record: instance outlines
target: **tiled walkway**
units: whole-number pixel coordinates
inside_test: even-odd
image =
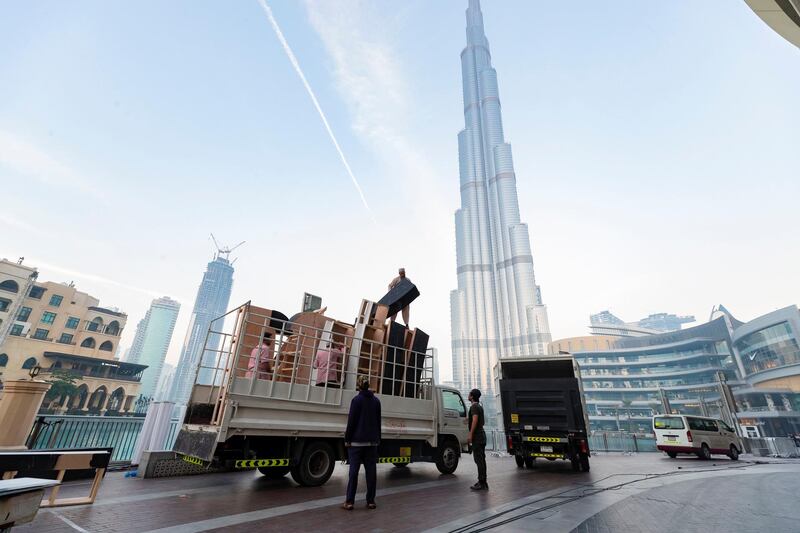
[[[468,489],[475,479],[475,469],[470,456],[465,456],[455,475],[443,476],[431,464],[415,464],[403,469],[379,464],[378,510],[365,509],[362,493],[353,512],[340,510],[346,483],[346,467],[339,466],[325,487],[300,488],[289,477],[276,481],[267,480],[255,471],[179,478],[145,480],[125,477],[119,473],[108,474],[95,505],[41,511],[34,522],[14,529],[15,533],[32,532],[121,532],[166,531],[170,532],[231,531],[419,531],[429,529],[448,532],[481,521],[463,531],[483,528],[525,513],[531,515],[501,525],[497,530],[530,531],[534,520],[537,531],[570,531],[595,514],[649,488],[710,475],[737,475],[751,469],[800,469],[800,465],[738,465],[726,459],[704,463],[692,458],[671,460],[659,454],[640,454],[636,456],[602,455],[593,458],[591,474],[572,473],[567,462],[546,462],[534,470],[517,469],[512,458],[489,458],[489,492],[473,493]],[[70,483],[62,489],[62,496],[87,489],[86,482]],[[674,471],[675,475],[645,479],[648,474],[661,474]],[[481,523],[499,512],[504,512],[500,518]],[[623,487],[613,487],[628,480],[637,482]],[[733,471],[714,472],[735,466],[744,466]],[[597,487],[615,489],[597,493]],[[600,531],[604,529],[583,529],[580,531]],[[362,476],[360,488],[365,488]]]

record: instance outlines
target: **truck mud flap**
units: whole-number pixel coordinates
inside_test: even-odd
[[[173,451],[190,458],[195,458],[207,463],[212,461],[216,447],[218,434],[216,430],[209,430],[181,428],[173,447]]]

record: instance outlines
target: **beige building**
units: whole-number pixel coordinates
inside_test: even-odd
[[[98,299],[76,289],[72,283],[68,284],[37,281],[36,269],[2,260],[0,264],[0,297],[9,301],[8,310],[0,315],[3,321],[0,340],[0,382],[28,377],[32,368],[40,366],[40,379],[48,379],[55,369],[67,370],[80,378],[77,382],[78,392],[71,397],[57,399],[42,406],[44,411],[73,414],[124,414],[134,411],[133,402],[139,392],[141,374],[148,366],[122,362],[114,359],[128,315],[113,309],[100,307]],[[27,270],[30,282],[26,284],[21,281],[22,267]]]
[[[557,355],[561,352],[573,353],[574,352],[597,351],[603,351],[612,349],[618,337],[603,335],[592,335],[588,336],[583,336],[573,337],[555,340],[549,344],[548,353],[552,355]]]

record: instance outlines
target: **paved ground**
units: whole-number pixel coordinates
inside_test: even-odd
[[[300,488],[288,477],[278,481],[267,480],[255,472],[247,472],[152,480],[125,478],[119,472],[107,475],[95,505],[41,511],[33,523],[13,529],[17,532],[124,532],[269,531],[352,530],[384,532],[421,531],[462,532],[483,530],[577,532],[677,531],[686,532],[722,529],[753,531],[768,529],[800,532],[800,512],[796,496],[800,488],[800,461],[761,464],[745,461],[735,463],[725,458],[704,462],[691,458],[672,460],[660,454],[619,455],[603,454],[592,458],[592,473],[571,473],[567,462],[543,462],[534,470],[518,470],[511,458],[489,458],[489,492],[473,493],[468,488],[474,481],[475,469],[470,456],[465,456],[455,475],[441,476],[432,464],[414,464],[402,470],[388,465],[379,465],[378,510],[366,510],[361,493],[355,511],[341,511],[347,471],[340,465],[325,487]],[[67,483],[60,495],[65,497],[88,490],[88,482]]]

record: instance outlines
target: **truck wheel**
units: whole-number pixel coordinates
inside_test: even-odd
[[[334,452],[330,445],[324,442],[314,442],[306,446],[298,465],[292,466],[290,471],[293,479],[299,484],[303,486],[319,486],[325,483],[331,477],[335,463]]]
[[[535,467],[535,458],[533,457],[527,457],[525,458],[524,459],[524,463],[527,469],[532,469]]]
[[[589,456],[585,454],[581,454],[580,457],[580,466],[582,471],[584,472],[588,472],[590,471],[590,467]]]
[[[268,479],[278,479],[282,478],[290,471],[290,467],[259,467],[258,469],[261,474]]]
[[[579,472],[580,470],[580,463],[579,458],[576,456],[570,459],[571,463],[572,471],[575,472]]]
[[[525,458],[524,458],[520,456],[515,456],[515,461],[518,468],[523,468],[525,465]]]
[[[446,441],[445,443],[441,444],[437,450],[437,453],[435,463],[439,471],[443,474],[452,474],[457,468],[459,460],[458,449],[457,445],[452,441]]]
[[[677,457],[677,453],[675,452],[667,452],[668,457],[675,459]]]

